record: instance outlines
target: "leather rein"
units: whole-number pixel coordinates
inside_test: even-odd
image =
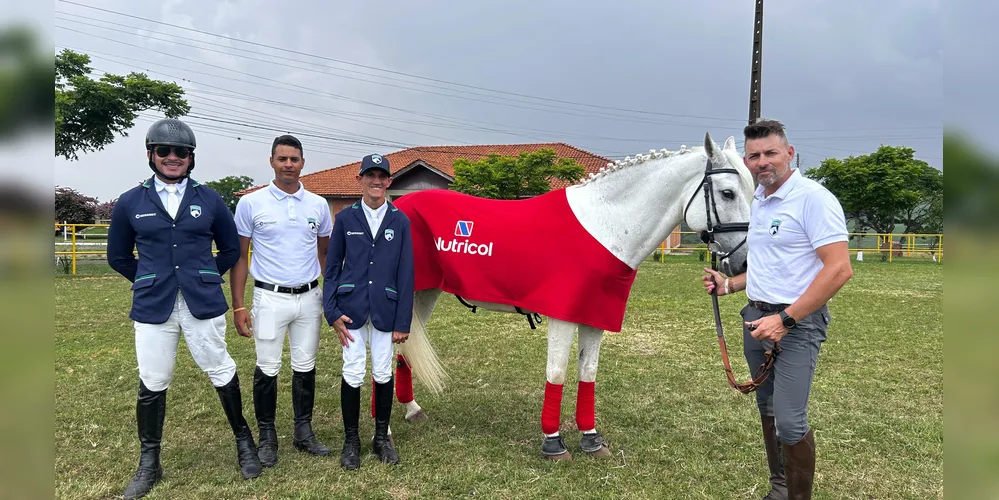
[[[711,253],[711,270],[718,271],[717,263],[721,253],[723,259],[729,256],[746,243],[746,237],[729,252],[717,252],[718,244],[715,238],[715,233],[734,232],[748,232],[749,223],[721,223],[718,214],[711,177],[713,174],[730,173],[739,174],[738,170],[731,168],[725,168],[715,169],[709,156],[701,186],[692,195],[684,211],[684,218],[686,224],[686,214],[698,192],[703,190],[705,203],[707,230],[700,233],[701,240],[708,245]],[[711,292],[712,304],[718,342],[727,379],[731,387],[744,394],[756,391],[768,378],[780,349],[776,341],[772,350],[768,350],[765,354],[766,358],[757,370],[752,379],[744,383],[738,383],[733,372],[728,355],[721,319],[716,286]],[[712,220],[712,212],[719,223],[715,224]]]

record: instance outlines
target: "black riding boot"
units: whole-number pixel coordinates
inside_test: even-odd
[[[390,378],[388,382],[375,384],[376,407],[375,408],[375,431],[372,446],[373,451],[383,463],[396,464],[400,461],[398,455],[394,448],[388,435],[388,431],[393,400],[393,394],[394,378]]]
[[[307,452],[314,455],[327,456],[331,453],[330,449],[321,443],[317,438],[311,426],[314,403],[315,385],[315,368],[307,372],[301,372],[293,371],[293,380],[292,389],[294,416],[294,437],[293,444],[298,450]]]
[[[140,380],[136,408],[136,416],[140,449],[140,456],[138,469],[123,495],[126,500],[141,498],[149,493],[155,484],[161,479],[163,471],[160,462],[160,446],[166,407],[166,390],[160,391],[150,391]]]
[[[349,470],[358,469],[360,465],[360,442],[358,432],[358,426],[360,402],[360,388],[351,387],[346,380],[341,379],[341,404],[344,428],[344,443],[341,455],[341,466]]]
[[[257,453],[262,466],[267,467],[272,467],[276,465],[278,460],[278,441],[275,426],[275,419],[277,399],[277,376],[269,377],[263,373],[260,367],[256,367],[254,373],[253,394],[255,415],[258,423],[259,435],[259,441]]]
[[[262,468],[250,428],[245,420],[242,410],[242,402],[238,374],[234,374],[230,382],[221,387],[215,387],[236,441],[239,466],[244,479],[254,478],[260,475]]]

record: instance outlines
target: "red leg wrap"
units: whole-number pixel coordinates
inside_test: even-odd
[[[397,357],[397,364],[395,384],[398,403],[406,404],[414,400],[412,374],[411,368],[400,353]]]
[[[595,429],[595,382],[587,382],[579,381],[577,394],[576,417],[577,425],[580,431]]]
[[[558,432],[560,427],[560,414],[563,389],[563,385],[546,382],[545,394],[542,415],[542,431],[546,434],[552,434]]]

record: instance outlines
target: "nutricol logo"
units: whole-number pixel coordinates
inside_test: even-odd
[[[445,252],[459,253],[473,255],[491,256],[493,252],[493,242],[484,243],[482,244],[473,242],[467,239],[460,241],[456,238],[446,242],[442,237],[437,237],[435,241],[435,246],[438,251]],[[473,221],[458,221],[455,228],[455,237],[469,238],[472,235]]]
[[[470,221],[458,221],[456,225],[455,231],[454,235],[460,237],[470,237],[471,235],[474,222]]]

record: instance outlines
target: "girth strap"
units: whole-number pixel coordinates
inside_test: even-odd
[[[462,304],[467,307],[471,309],[472,313],[475,313],[476,311],[477,306],[472,305],[467,302],[460,296],[456,294],[455,295]]]
[[[517,312],[527,317],[531,329],[537,329],[536,324],[540,324],[542,322],[542,318],[540,314],[526,312],[518,306],[514,306]],[[454,294],[460,302],[462,304],[468,308],[474,313],[476,312],[477,306],[470,304],[464,299],[460,295]]]

